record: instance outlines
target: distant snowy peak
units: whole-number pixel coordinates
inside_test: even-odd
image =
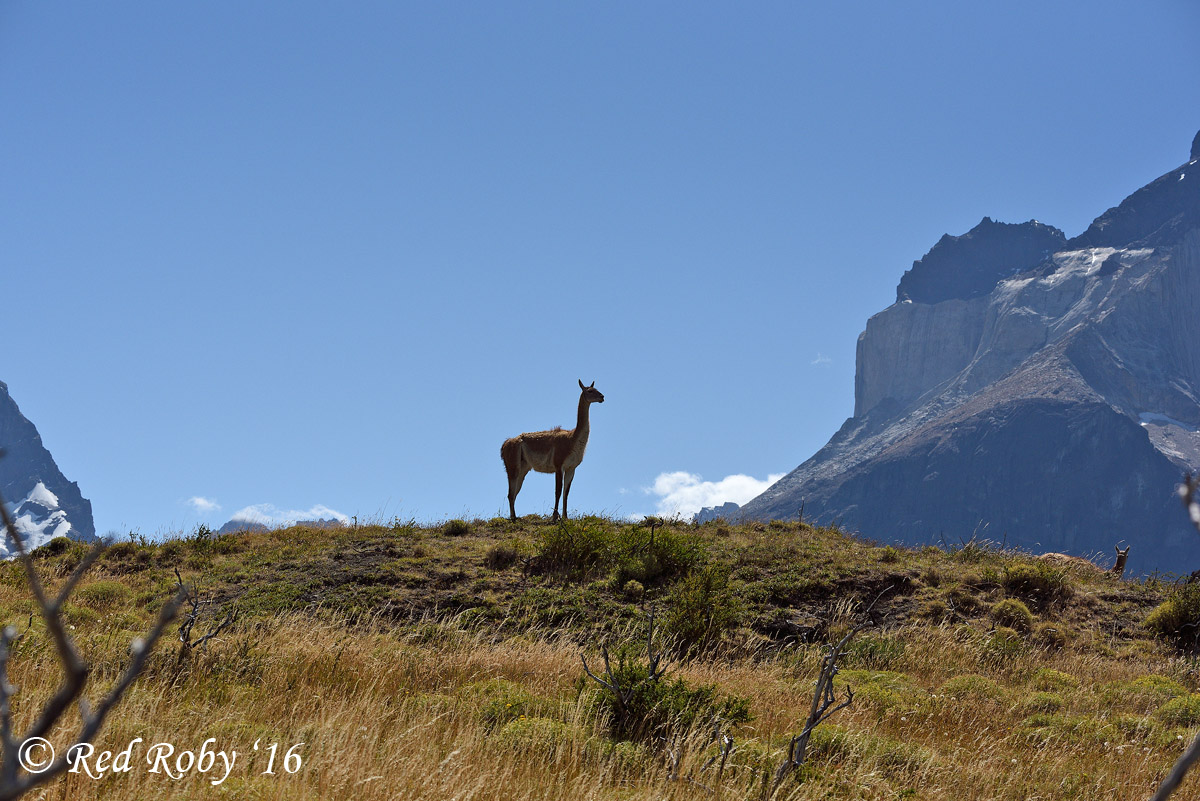
[[[56,536],[66,536],[86,542],[95,541],[95,529],[90,501],[83,497],[77,484],[64,476],[45,446],[37,429],[31,421],[23,415],[4,383],[0,381],[0,448],[5,452],[0,461],[0,496],[11,512],[14,521],[30,548],[38,547]],[[0,536],[0,560],[14,554],[14,545],[5,534]]]
[[[18,505],[18,509],[27,504],[33,504],[50,511],[54,511],[59,510],[59,500],[57,496],[47,488],[43,482],[39,481],[24,500]]]
[[[55,537],[68,535],[72,527],[65,511],[60,508],[58,497],[39,481],[24,499],[15,505],[13,512],[14,522],[25,543],[27,549],[31,550],[44,544]],[[6,551],[11,551],[11,544],[5,541]]]

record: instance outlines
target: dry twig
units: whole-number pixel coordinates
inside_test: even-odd
[[[191,611],[185,615],[184,620],[180,625],[178,637],[181,643],[181,647],[178,659],[181,663],[192,650],[203,649],[210,640],[237,621],[240,612],[236,606],[227,611],[224,619],[206,634],[194,640],[190,637],[192,630],[200,618],[203,608],[212,604],[212,599],[201,599],[198,583],[194,580],[191,589],[186,586],[177,567],[175,573],[177,580],[177,595],[190,603]]]
[[[811,734],[816,727],[840,710],[853,703],[854,693],[848,685],[844,699],[839,703],[835,695],[833,681],[838,672],[837,662],[844,653],[851,639],[864,629],[875,624],[871,618],[853,628],[835,644],[830,645],[822,660],[821,669],[817,677],[808,717],[802,730],[790,740],[786,757],[776,770],[772,782],[763,784],[762,801],[772,798],[784,780],[804,763]],[[876,603],[894,588],[889,586],[879,593],[863,611],[869,616]]]
[[[73,744],[90,743],[102,726],[108,714],[141,672],[154,645],[177,613],[184,594],[179,592],[164,604],[154,625],[144,637],[134,639],[130,646],[131,659],[124,672],[93,710],[82,695],[89,673],[89,668],[65,631],[61,614],[63,605],[84,574],[105,549],[101,541],[83,558],[54,599],[48,598],[20,532],[0,497],[0,520],[23,565],[29,586],[63,668],[64,678],[60,687],[44,705],[32,726],[19,738],[14,736],[10,700],[18,689],[8,682],[8,665],[13,644],[23,636],[10,625],[0,632],[0,745],[4,751],[0,763],[0,801],[14,799],[59,775],[68,767],[70,748],[61,749],[49,766],[37,773],[23,773],[20,758],[22,747],[35,738],[43,738],[53,729],[73,703],[78,702],[81,724]]]

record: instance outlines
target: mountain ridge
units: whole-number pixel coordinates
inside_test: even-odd
[[[1200,468],[1200,195],[1194,143],[1192,161],[1157,178],[1099,216],[1082,235],[1066,241],[1058,230],[1035,222],[1013,225],[984,220],[965,236],[943,238],[901,278],[896,303],[871,317],[857,343],[854,413],[818,452],[739,510],[749,519],[795,519],[803,502],[806,521],[840,522],[870,537],[914,544],[980,532],[1034,549],[1081,553],[1107,551],[1117,539],[1134,543],[1130,569],[1169,569],[1200,560],[1200,541],[1189,528],[1171,492],[1183,471]],[[1062,245],[1041,259],[1036,248],[1054,240]]]
[[[0,380],[0,446],[4,451],[4,457],[0,459],[0,493],[12,510],[14,521],[25,538],[27,548],[36,548],[56,536],[67,536],[85,541],[93,541],[96,537],[90,501],[83,497],[77,483],[66,478],[45,446],[35,425],[22,414],[5,383]],[[12,555],[15,548],[6,534],[0,545],[0,559]]]

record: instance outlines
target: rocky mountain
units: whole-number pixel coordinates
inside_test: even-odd
[[[730,501],[717,506],[703,508],[693,516],[693,522],[698,524],[712,521],[721,520],[729,522],[738,522],[742,519],[741,508],[737,503]]]
[[[35,426],[21,412],[9,393],[7,385],[0,381],[0,446],[6,453],[0,460],[0,491],[29,547],[36,547],[58,535],[88,541],[96,539],[90,500],[83,498],[77,484],[66,479],[45,447]],[[0,546],[0,559],[13,554],[13,544],[6,534]]]
[[[1155,180],[1097,218],[1083,234],[1068,241],[1059,230],[1035,221],[1012,226],[986,219],[961,237],[944,237],[900,279],[896,303],[870,318],[858,341],[854,414],[821,450],[740,510],[747,519],[794,519],[803,501],[806,520],[839,523],[872,538],[913,544],[968,541],[973,535],[1035,550],[1110,555],[1116,543],[1132,544],[1129,569],[1187,572],[1200,567],[1200,540],[1189,526],[1174,489],[1184,471],[1200,469],[1200,134],[1196,135],[1188,163]]]
[[[216,534],[270,531],[272,526],[250,520],[232,519],[219,528]],[[293,523],[286,524],[318,529],[331,529],[344,527],[345,523],[337,519],[318,518],[311,520],[298,520]],[[284,527],[284,523],[275,527]]]

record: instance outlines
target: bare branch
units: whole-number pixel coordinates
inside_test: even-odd
[[[181,662],[191,650],[204,648],[208,642],[234,623],[239,618],[239,610],[235,606],[227,612],[224,619],[208,633],[194,640],[191,639],[191,631],[200,618],[203,607],[211,605],[212,600],[202,600],[199,591],[198,582],[194,581],[190,591],[183,581],[178,568],[174,568],[177,579],[177,594],[184,600],[190,602],[191,610],[180,625],[178,636],[181,643],[179,658]]]
[[[177,613],[185,594],[179,593],[163,606],[156,623],[144,638],[135,639],[131,645],[132,656],[128,667],[93,711],[82,694],[89,671],[66,632],[60,614],[61,608],[86,572],[104,549],[99,542],[75,568],[54,600],[49,600],[20,532],[0,497],[0,520],[23,565],[30,588],[63,667],[63,682],[55,693],[45,704],[32,726],[19,740],[13,736],[10,700],[17,689],[8,682],[8,666],[13,643],[21,636],[10,626],[0,632],[0,744],[3,748],[3,756],[0,760],[0,801],[10,801],[58,776],[68,767],[69,747],[42,772],[20,774],[19,751],[22,744],[36,737],[43,737],[60,722],[68,707],[78,700],[82,723],[75,744],[90,742],[100,730],[109,711],[119,702],[130,685],[143,670],[150,651]]]
[[[809,740],[814,729],[837,712],[851,705],[854,698],[853,690],[847,686],[844,700],[838,704],[834,688],[834,679],[838,672],[837,664],[852,638],[864,629],[876,624],[870,616],[876,604],[885,595],[893,590],[895,586],[887,586],[864,608],[864,614],[869,615],[867,620],[855,626],[835,644],[830,645],[823,658],[814,689],[809,715],[801,732],[789,741],[787,756],[777,769],[770,784],[764,784],[762,799],[771,799],[787,776],[804,764]]]

